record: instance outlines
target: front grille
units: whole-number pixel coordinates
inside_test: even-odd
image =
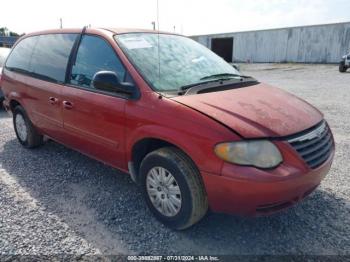
[[[333,146],[333,141],[331,133],[328,126],[324,120],[320,123],[312,128],[295,135],[288,137],[287,140],[292,146],[312,169],[316,168],[324,163],[329,157],[331,153]]]

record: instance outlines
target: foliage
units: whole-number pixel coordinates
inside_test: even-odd
[[[6,36],[4,35],[8,34],[8,36],[18,36],[20,35],[15,32],[13,32],[9,30],[5,27],[1,27],[0,30],[0,36]]]

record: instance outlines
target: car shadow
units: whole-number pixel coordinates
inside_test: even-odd
[[[156,220],[148,210],[138,188],[127,175],[53,142],[48,142],[41,148],[30,150],[22,148],[16,140],[6,141],[0,154],[0,162],[4,170],[24,189],[33,197],[42,208],[56,215],[80,236],[84,237],[89,243],[107,253],[113,253],[117,244],[122,242],[129,251],[146,254],[231,254],[334,254],[345,252],[338,243],[347,239],[333,230],[337,227],[341,229],[349,220],[349,203],[328,189],[322,187],[318,189],[300,204],[285,211],[269,217],[248,218],[210,213],[199,223],[184,231],[178,232],[168,229]],[[326,237],[328,241],[320,241]]]

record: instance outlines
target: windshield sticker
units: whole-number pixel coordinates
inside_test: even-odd
[[[120,39],[120,40],[126,48],[131,49],[136,49],[151,48],[152,46],[150,43],[143,38],[137,37],[128,38]]]

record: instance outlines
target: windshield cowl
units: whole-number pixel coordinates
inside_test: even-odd
[[[251,77],[248,78],[242,78],[238,79],[236,78],[224,79],[220,79],[216,81],[209,81],[205,83],[202,83],[194,85],[188,88],[187,88],[181,92],[179,92],[179,95],[188,95],[205,93],[223,91],[231,89],[248,87],[249,86],[256,85],[260,83],[255,79]]]

